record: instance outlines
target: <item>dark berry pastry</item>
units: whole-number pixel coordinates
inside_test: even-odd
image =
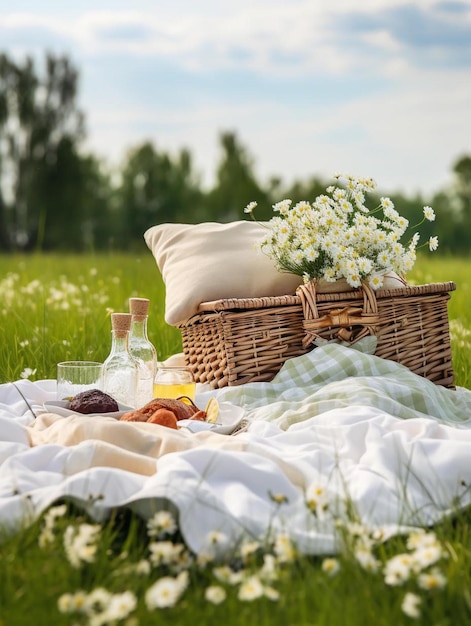
[[[85,414],[115,412],[119,410],[118,403],[109,395],[97,389],[92,389],[80,393],[73,397],[69,402],[68,409]]]

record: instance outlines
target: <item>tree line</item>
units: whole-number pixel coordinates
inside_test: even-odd
[[[222,131],[219,137],[220,157],[213,186],[209,190],[204,189],[190,151],[184,148],[175,154],[160,150],[149,140],[129,149],[120,167],[112,172],[102,160],[82,149],[86,134],[85,114],[77,106],[79,73],[67,57],[47,54],[40,68],[29,56],[19,63],[0,52],[0,252],[65,250],[82,251],[119,249],[128,251],[141,244],[144,231],[152,225],[167,222],[197,223],[204,221],[225,222],[244,218],[243,209],[250,201],[258,201],[257,218],[268,219],[272,216],[271,205],[284,198],[291,198],[294,202],[313,199],[325,191],[328,182],[315,175],[305,180],[296,180],[288,184],[277,176],[264,183],[257,180],[253,158],[233,131]],[[398,211],[415,224],[424,204],[432,205],[439,219],[432,225],[426,223],[421,231],[423,238],[438,233],[441,248],[451,252],[468,253],[471,246],[471,155],[460,155],[452,166],[454,178],[451,186],[428,198],[417,195],[412,198],[399,193],[392,198]]]

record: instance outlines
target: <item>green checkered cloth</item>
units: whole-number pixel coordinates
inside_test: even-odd
[[[295,424],[316,416],[323,421],[330,418],[333,410],[351,411],[352,419],[373,414],[384,413],[403,419],[426,417],[454,426],[467,428],[471,427],[471,391],[463,388],[447,389],[411,372],[408,368],[391,361],[380,358],[362,351],[363,345],[359,341],[355,348],[332,343],[317,347],[307,354],[287,360],[274,379],[267,383],[253,383],[221,389],[217,393],[217,399],[246,407],[246,415],[249,420],[264,420],[274,423],[284,430]]]

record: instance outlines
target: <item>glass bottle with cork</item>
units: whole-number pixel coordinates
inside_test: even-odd
[[[129,336],[131,325],[132,317],[130,313],[111,313],[112,333],[112,344],[110,353],[103,365],[103,390],[110,395],[118,402],[136,409],[136,393],[138,380],[139,368],[137,361],[132,357],[129,351]]]
[[[136,395],[136,406],[139,407],[143,406],[153,398],[153,383],[156,371],[157,363],[157,354],[154,345],[150,342],[147,332],[147,326],[149,306],[149,299],[143,298],[133,297],[129,299],[129,306],[132,319],[129,340],[129,351],[132,357],[136,359],[139,365],[139,372]]]

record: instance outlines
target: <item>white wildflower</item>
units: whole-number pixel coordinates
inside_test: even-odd
[[[375,274],[370,278],[369,283],[372,288],[376,290],[376,289],[380,289],[383,285],[384,281],[384,275],[380,274]]]
[[[346,196],[346,192],[344,189],[332,187],[327,188],[327,193],[332,193],[335,200],[339,201],[344,199]]]
[[[58,599],[58,610],[62,613],[71,613],[75,611],[75,605],[73,595],[70,593],[63,593]]]
[[[387,208],[393,209],[394,207],[394,205],[390,198],[386,197],[381,197],[380,202],[383,209],[389,209]]]
[[[222,565],[224,566],[219,566],[213,569],[213,573],[216,579],[221,582],[231,585],[235,585],[240,583],[243,577],[243,572],[241,571],[236,572],[226,565]]]
[[[361,544],[355,547],[354,554],[355,558],[360,565],[367,571],[372,572],[376,572],[379,567],[379,562],[373,554],[370,548],[363,544]]]
[[[75,568],[79,568],[85,563],[92,563],[95,559],[97,548],[97,544],[101,528],[99,525],[81,524],[77,527],[69,525],[64,532],[64,547],[66,555],[71,565]]]
[[[408,252],[400,240],[409,226],[408,220],[399,214],[390,199],[382,197],[379,206],[370,211],[365,203],[366,195],[376,188],[376,183],[368,177],[358,178],[348,175],[336,177],[345,190],[330,184],[325,193],[317,196],[312,203],[302,201],[291,207],[291,200],[283,200],[272,207],[278,214],[268,221],[267,234],[260,243],[260,249],[272,259],[278,269],[302,276],[305,283],[312,279],[336,280],[344,277],[353,288],[359,287],[362,280],[370,281],[373,287],[379,288],[379,275],[392,271],[401,275],[411,270],[416,259],[411,253],[417,245],[416,236],[408,245]],[[427,219],[434,219],[432,207],[424,207],[424,214]],[[429,244],[431,250],[436,244],[436,238],[430,238]],[[354,268],[345,261],[356,259]]]
[[[20,378],[25,379],[29,379],[30,377],[35,375],[37,370],[36,368],[32,369],[32,368],[31,368],[28,367],[24,368],[20,375]]]
[[[364,539],[369,536],[369,529],[365,526],[357,522],[348,522],[346,525],[346,529],[348,533],[351,537]]]
[[[429,206],[424,206],[423,208],[423,212],[425,219],[427,219],[429,221],[434,221],[435,219],[435,214],[433,209]]]
[[[279,533],[276,538],[274,545],[274,551],[277,557],[279,562],[291,562],[295,560],[297,556],[297,553],[294,545],[289,536],[283,533]]]
[[[153,517],[148,520],[147,525],[148,537],[160,537],[166,535],[171,535],[175,533],[177,529],[177,524],[175,519],[171,512],[163,510],[155,513]]]
[[[209,552],[206,550],[202,550],[197,554],[196,558],[196,562],[199,567],[204,569],[207,565],[215,560],[215,555],[213,551]]]
[[[324,486],[317,484],[311,484],[306,491],[306,504],[309,510],[319,518],[324,518],[329,508],[329,495]]]
[[[269,600],[274,601],[278,601],[280,596],[279,591],[270,586],[264,586],[264,596],[268,598]]]
[[[409,592],[404,596],[401,606],[403,613],[409,617],[416,619],[420,617],[420,612],[421,598],[416,594]]]
[[[213,544],[223,544],[227,543],[227,535],[219,531],[210,531],[206,536],[206,543],[210,545]]]
[[[293,202],[289,199],[285,199],[273,205],[273,211],[278,212],[282,215],[286,215],[292,203]]]
[[[264,595],[264,587],[261,581],[256,575],[250,577],[243,582],[239,588],[238,595],[238,599],[242,601],[252,601],[261,597]]]
[[[438,237],[434,236],[431,236],[429,239],[428,244],[430,251],[434,251],[437,250],[438,246]]]
[[[43,520],[43,526],[40,534],[38,538],[38,543],[41,548],[43,548],[48,544],[54,542],[54,531],[56,519],[64,516],[67,510],[66,505],[58,505],[60,506],[51,507],[46,513]]]
[[[429,572],[424,572],[419,575],[417,579],[418,586],[423,589],[426,590],[443,589],[446,585],[446,578],[438,568],[434,568]]]
[[[244,212],[244,213],[251,214],[257,206],[257,202],[252,201],[245,207]]]
[[[409,579],[413,570],[414,563],[411,555],[404,553],[394,556],[386,563],[384,571],[385,577],[385,583],[392,586],[396,586],[401,585]]]
[[[188,572],[183,572],[176,578],[167,576],[159,579],[145,592],[145,602],[148,610],[153,610],[159,608],[166,608],[175,606],[178,601],[184,592],[188,584]]]
[[[157,566],[162,564],[169,565],[178,561],[181,557],[182,552],[185,548],[184,544],[175,544],[170,541],[160,541],[158,542],[151,542],[149,545],[149,549],[150,555],[149,559],[153,566]]]
[[[108,617],[108,609],[113,596],[112,593],[103,588],[100,587],[95,589],[87,595],[84,610],[89,619],[89,626],[102,626],[109,623],[111,621]]]
[[[202,552],[206,554],[208,559],[211,557],[214,559],[217,558],[227,550],[229,546],[229,538],[224,532],[216,531],[211,531],[206,535],[204,545]]]
[[[205,599],[213,604],[217,605],[222,603],[226,598],[227,594],[224,588],[218,585],[213,585],[205,588]]]
[[[273,554],[264,554],[263,559],[263,564],[259,571],[259,576],[265,581],[272,581],[277,579],[278,577],[277,561]]]
[[[102,623],[114,623],[115,621],[127,618],[135,609],[137,605],[137,599],[134,593],[130,591],[125,591],[125,592],[111,595],[106,611],[106,621]]]
[[[432,545],[425,545],[417,548],[412,554],[415,564],[416,570],[424,569],[436,563],[444,557],[444,553],[440,544],[437,543]]]
[[[436,534],[433,532],[427,532],[423,529],[419,528],[411,532],[408,537],[406,546],[410,550],[416,550],[424,547],[428,547],[432,545],[437,545],[438,541]]]
[[[75,613],[73,612],[85,613],[87,610],[87,595],[83,590],[79,590],[74,593],[66,593],[60,596],[58,600],[58,608],[61,613]]]
[[[240,550],[240,554],[243,560],[247,560],[250,556],[257,552],[261,547],[260,542],[256,541],[244,541],[241,545]]]
[[[340,564],[337,558],[324,558],[321,567],[322,571],[332,577],[338,573],[340,569]]]

